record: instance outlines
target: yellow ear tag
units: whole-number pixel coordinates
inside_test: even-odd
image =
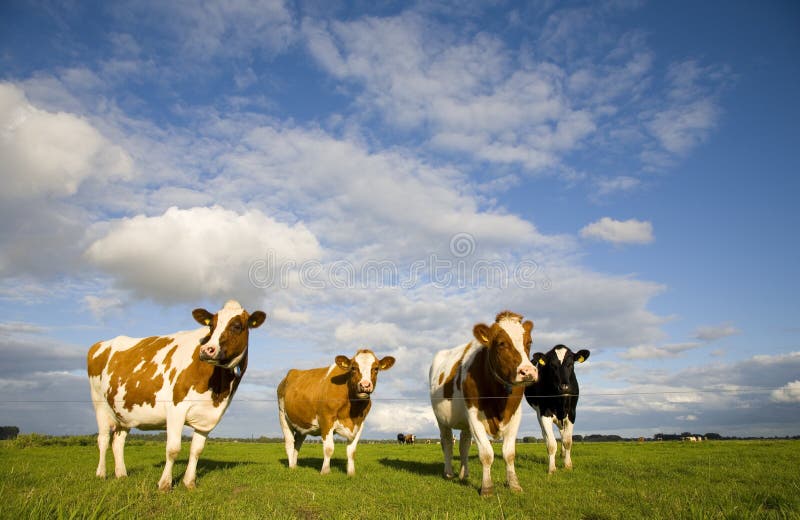
[[[250,325],[252,327],[254,327],[256,324],[256,320],[251,320]]]
[[[205,319],[204,321],[205,325],[210,325],[210,319]]]
[[[543,367],[546,364],[543,358],[541,358],[538,360],[538,364],[542,365]]]
[[[578,360],[579,363],[583,363],[585,359],[583,356],[579,356],[577,360]]]

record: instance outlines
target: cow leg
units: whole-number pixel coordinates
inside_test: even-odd
[[[330,460],[334,452],[334,432],[332,427],[327,435],[322,438],[323,450],[323,464],[320,472],[323,476],[330,473]]]
[[[569,418],[565,418],[563,424],[563,428],[561,428],[562,448],[562,454],[564,458],[564,467],[567,469],[572,469],[571,453],[573,425]]]
[[[459,453],[461,465],[459,476],[459,478],[463,481],[467,480],[469,475],[468,462],[469,451],[472,437],[470,432],[462,430],[459,440]]]
[[[279,402],[279,421],[283,432],[288,463],[288,467],[292,468],[296,467],[298,452],[305,436],[300,436],[300,439],[298,443],[298,433],[294,432],[289,424],[283,409],[283,402],[282,398]]]
[[[493,485],[491,477],[491,468],[494,457],[494,452],[488,435],[483,425],[477,415],[477,409],[470,409],[469,416],[469,425],[474,439],[475,439],[478,449],[479,459],[482,465],[482,470],[481,496],[486,497],[493,495]]]
[[[354,476],[355,472],[354,459],[357,446],[359,440],[363,429],[363,424],[362,427],[356,427],[356,431],[354,436],[350,443],[348,444],[346,449],[347,457],[347,476]]]
[[[207,437],[208,433],[194,431],[191,443],[189,458],[183,481],[185,488],[194,489],[196,484],[196,469],[200,454],[202,453]]]
[[[504,437],[502,449],[503,457],[506,465],[507,481],[509,488],[515,492],[522,492],[515,469],[515,456],[516,438],[522,415],[519,408],[509,422]]]
[[[106,457],[110,439],[110,431],[115,425],[113,421],[109,418],[107,413],[98,406],[96,410],[96,418],[98,426],[98,434],[97,441],[99,453],[99,462],[96,471],[96,476],[102,478],[106,478]]]
[[[176,411],[167,411],[167,420],[166,431],[167,435],[166,450],[166,460],[164,469],[158,484],[159,491],[167,491],[171,489],[172,483],[172,469],[181,447],[181,436],[182,430],[185,420],[185,413],[179,413]]]
[[[290,467],[292,468],[296,467],[299,451],[301,448],[306,437],[306,435],[299,433],[295,433],[293,437],[294,439],[292,452],[291,457]]]
[[[557,446],[553,431],[553,421],[552,417],[539,415],[539,421],[543,437],[546,443],[548,455],[548,473],[551,474],[556,471],[555,461],[555,457]]]
[[[124,451],[125,441],[129,430],[124,428],[117,428],[113,434],[112,449],[115,465],[115,474],[116,478],[127,477],[127,473],[124,458]]]
[[[441,424],[439,424],[441,446],[444,458],[444,477],[448,479],[453,477],[452,461],[454,440],[453,439],[452,428]]]

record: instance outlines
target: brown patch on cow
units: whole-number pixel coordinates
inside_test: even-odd
[[[178,347],[177,343],[173,348],[169,350],[165,356],[163,363],[165,371],[169,369],[170,369],[173,355],[177,351]]]
[[[173,338],[156,336],[143,339],[131,348],[114,352],[108,361],[109,385],[106,394],[106,398],[112,408],[117,408],[116,396],[122,386],[126,392],[122,402],[122,407],[131,412],[135,405],[146,405],[155,406],[156,400],[156,393],[163,385],[163,372],[159,364],[153,361],[157,353],[172,342]]]
[[[102,342],[95,343],[89,350],[87,357],[87,371],[89,377],[96,377],[101,375],[103,370],[106,366],[111,350],[110,346],[107,345],[106,348],[99,356],[95,357],[95,355],[102,346]]]
[[[238,365],[240,369],[240,377],[236,377],[233,370],[210,364],[199,359],[200,345],[198,345],[193,352],[191,363],[179,374],[173,388],[173,401],[176,405],[184,400],[191,389],[201,394],[210,391],[213,405],[217,407],[227,398],[235,393],[241,378],[244,374],[247,366],[247,353]]]
[[[507,394],[505,387],[490,374],[489,367],[489,349],[481,349],[473,359],[467,371],[463,386],[463,393],[468,407],[480,410],[485,417],[485,422],[491,435],[496,437],[502,425],[508,422],[520,405],[524,392],[523,387],[519,386],[513,387],[511,393]]]
[[[178,368],[174,367],[170,370],[169,375],[169,380],[171,384],[174,383],[176,374],[177,373],[177,369]]]
[[[444,378],[444,372],[443,372],[439,374],[438,382],[440,386],[443,382]]]
[[[464,359],[471,345],[467,344],[458,360],[452,368],[443,387],[443,397],[450,400],[454,394],[454,385],[459,390],[461,390],[461,367]],[[440,384],[441,382],[441,376],[440,378]]]

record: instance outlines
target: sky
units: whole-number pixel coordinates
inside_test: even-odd
[[[88,346],[119,335],[143,337],[196,328],[191,309],[219,310],[228,298],[269,316],[250,336],[250,365],[233,403],[211,436],[280,437],[275,391],[287,369],[329,366],[338,354],[352,356],[360,347],[397,358],[395,366],[380,375],[364,438],[391,438],[399,432],[438,436],[427,394],[427,371],[435,352],[471,341],[473,327],[507,308],[534,321],[533,351],[545,352],[558,343],[592,352],[576,370],[582,391],[574,433],[642,436],[683,431],[746,436],[800,435],[800,303],[798,299],[800,160],[800,6],[795,2],[505,2],[364,2],[255,0],[179,2],[136,1],[97,2],[9,0],[0,7],[0,422],[47,435],[96,433],[85,368]],[[519,436],[541,436],[533,411],[525,403]]]

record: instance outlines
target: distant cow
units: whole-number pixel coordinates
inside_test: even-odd
[[[404,443],[407,444],[414,444],[416,439],[415,435],[413,434],[406,434],[404,437]]]
[[[397,442],[400,444],[404,444],[405,442],[405,434],[401,433],[398,433],[397,436]]]
[[[291,369],[279,385],[277,391],[280,423],[285,437],[285,447],[290,468],[296,467],[298,454],[306,435],[322,436],[324,460],[321,470],[322,475],[330,473],[330,459],[334,451],[334,434],[338,434],[350,441],[347,446],[347,475],[355,475],[354,458],[357,444],[363,431],[363,424],[371,406],[370,397],[376,386],[378,372],[392,367],[395,362],[393,357],[387,356],[379,360],[372,351],[362,349],[352,358],[340,355],[330,367],[302,370]]]
[[[527,401],[536,411],[543,436],[546,442],[549,459],[548,473],[556,472],[555,455],[557,447],[553,431],[554,422],[560,430],[562,441],[562,452],[565,468],[572,469],[571,453],[573,428],[576,417],[576,407],[579,396],[579,387],[574,371],[574,362],[583,363],[591,353],[585,349],[574,353],[564,345],[558,345],[546,353],[534,353],[533,361],[539,368],[539,379],[536,383],[525,388],[525,396]]]
[[[204,326],[196,330],[179,332],[166,336],[142,338],[119,337],[94,344],[88,352],[87,365],[92,398],[98,425],[98,445],[100,457],[96,475],[104,478],[106,474],[106,455],[109,444],[110,430],[114,432],[112,449],[115,462],[115,474],[117,478],[127,476],[124,460],[124,444],[129,428],[150,429],[167,429],[166,463],[158,485],[160,490],[170,490],[172,482],[172,467],[180,451],[182,427],[186,424],[194,429],[189,458],[183,481],[187,489],[195,486],[197,461],[204,447],[208,433],[217,425],[228,406],[247,368],[249,329],[259,327],[267,317],[261,310],[248,314],[236,301],[229,301],[215,315],[204,309],[194,309],[193,318]]]
[[[514,491],[522,491],[514,468],[515,442],[521,419],[520,403],[523,395],[523,386],[537,380],[537,369],[529,359],[533,323],[510,311],[505,311],[498,314],[493,325],[477,324],[473,329],[474,340],[453,349],[441,351],[436,354],[429,371],[430,393],[433,410],[438,423],[444,460],[444,473],[446,478],[452,478],[453,429],[461,430],[459,449],[461,462],[460,479],[465,480],[468,476],[468,457],[471,435],[475,440],[483,470],[481,495],[488,496],[494,492],[490,472],[494,454],[490,439],[504,438],[502,451],[505,462],[508,485]]]

